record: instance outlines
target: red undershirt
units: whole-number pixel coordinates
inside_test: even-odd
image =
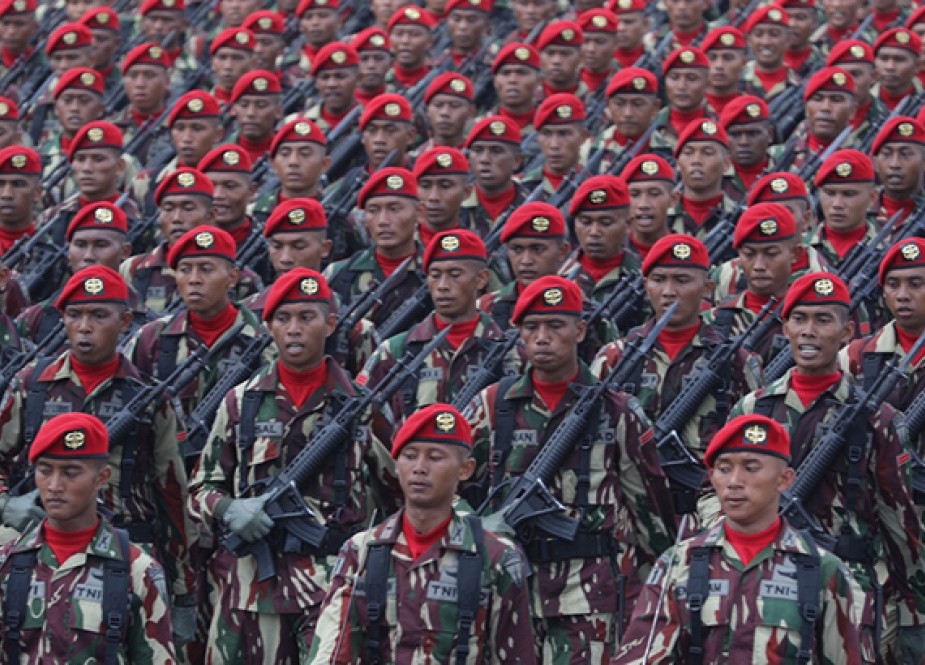
[[[32,47],[28,47],[20,54],[16,54],[4,47],[0,49],[0,62],[2,62],[3,66],[9,69],[13,66],[20,55],[25,58],[29,57],[33,51]]]
[[[702,225],[707,219],[715,208],[723,202],[723,196],[721,192],[719,195],[705,200],[692,200],[682,195],[681,204],[682,208],[693,220],[698,227]]]
[[[523,129],[531,124],[535,113],[532,110],[521,114],[513,112],[502,106],[499,109],[499,115],[514,122],[521,129]]]
[[[301,408],[309,397],[317,391],[327,381],[327,365],[323,360],[317,367],[302,371],[293,370],[281,362],[277,364],[280,381],[298,409]]]
[[[401,263],[414,254],[411,254],[394,259],[386,257],[376,251],[375,254],[375,259],[380,268],[385,276],[388,277],[401,265]]]
[[[245,217],[244,223],[232,229],[225,229],[232,237],[235,241],[236,245],[236,249],[240,248],[241,244],[247,240],[251,233],[251,222],[249,218]]]
[[[386,92],[385,86],[382,87],[370,93],[367,93],[358,87],[353,94],[356,101],[365,106],[378,96]]]
[[[764,296],[756,294],[746,289],[745,294],[744,303],[746,308],[757,315],[761,310],[770,300],[770,296]]]
[[[746,191],[750,190],[752,186],[759,178],[767,166],[768,161],[764,160],[752,166],[734,165],[736,173],[746,189]]]
[[[440,541],[447,531],[452,518],[452,512],[447,519],[430,532],[424,534],[418,533],[410,523],[406,514],[403,514],[402,523],[402,531],[407,543],[412,559],[416,560],[427,551],[435,544]]]
[[[797,368],[791,373],[790,386],[796,393],[804,407],[808,406],[823,393],[841,380],[842,375],[841,371],[837,371],[831,374],[821,375],[802,375]]]
[[[118,200],[121,194],[117,192],[116,193],[106,197],[97,198],[92,200],[88,199],[81,195],[80,194],[78,199],[81,206],[89,205],[94,203],[107,202],[115,204]]]
[[[883,194],[881,198],[881,205],[885,211],[888,219],[892,217],[897,212],[902,211],[899,222],[904,221],[916,206],[915,199],[897,200]]]
[[[797,245],[797,257],[791,264],[791,274],[804,270],[808,270],[810,266],[808,253],[803,245]]]
[[[349,107],[341,113],[335,114],[328,112],[322,104],[320,111],[320,118],[331,127],[336,127],[349,113],[353,109],[353,105]]]
[[[809,151],[819,154],[823,153],[827,149],[831,142],[831,141],[824,142],[812,134],[807,134],[807,142]]]
[[[843,29],[838,29],[831,26],[827,26],[827,34],[832,41],[836,43],[845,39],[857,29],[858,25],[856,22],[856,24]]]
[[[613,56],[620,64],[622,68],[633,67],[645,51],[644,46],[641,45],[636,48],[628,51],[617,49],[614,51]]]
[[[831,244],[839,258],[844,258],[850,250],[862,240],[867,232],[867,227],[863,223],[858,229],[845,232],[836,231],[825,225],[826,240]]]
[[[860,125],[864,123],[873,104],[873,98],[865,104],[861,106],[859,106],[851,122],[853,128],[857,129]]]
[[[212,94],[216,99],[224,105],[228,105],[230,101],[231,94],[231,90],[227,90],[221,87],[216,85]]]
[[[609,70],[599,73],[586,69],[582,69],[581,74],[581,78],[589,90],[593,92],[598,90],[601,85],[614,73]]]
[[[407,88],[417,83],[427,75],[430,70],[429,66],[425,64],[419,68],[411,70],[405,70],[396,65],[393,69],[395,78],[403,87]]]
[[[424,247],[426,247],[438,232],[451,230],[459,228],[459,225],[446,229],[442,229],[439,231],[431,229],[427,224],[422,222],[418,227],[419,236]]]
[[[542,85],[543,89],[544,97],[548,97],[555,94],[576,94],[580,86],[580,83],[562,88],[553,88],[549,83],[544,81]]]
[[[621,268],[625,252],[621,251],[613,256],[605,259],[598,259],[590,256],[585,253],[580,254],[579,262],[583,269],[591,276],[595,283],[599,283],[602,279],[612,271]]]
[[[34,234],[36,228],[34,222],[26,228],[14,231],[0,228],[0,253],[6,253],[16,241],[25,236],[30,236]]]
[[[747,566],[761,551],[773,543],[778,536],[782,527],[782,521],[779,516],[772,525],[767,529],[754,534],[747,534],[736,531],[726,522],[724,528],[726,538],[735,550],[743,565]]]
[[[621,147],[625,147],[630,140],[630,139],[621,133],[615,128],[611,140],[616,143]]]
[[[760,80],[765,91],[770,91],[777,85],[785,82],[788,74],[788,67],[783,66],[773,71],[765,71],[758,68],[754,70],[756,76]]]
[[[517,191],[515,186],[512,184],[510,188],[496,195],[489,195],[476,187],[476,191],[477,199],[482,208],[486,211],[492,220],[497,220],[502,213],[513,203],[516,197]]]
[[[101,521],[98,519],[95,525],[87,530],[75,531],[60,531],[54,528],[46,521],[43,527],[45,540],[61,567],[70,557],[79,552],[86,550],[96,532]]]
[[[784,58],[785,62],[790,69],[797,71],[803,66],[812,54],[812,45],[808,45],[797,49],[790,49],[786,51]]]
[[[645,259],[648,253],[651,249],[653,245],[647,245],[642,243],[630,235],[629,239],[632,246],[638,253],[642,259]]]
[[[175,62],[180,57],[182,49],[181,46],[173,49],[166,49],[165,53],[172,67]]]
[[[896,331],[898,340],[904,352],[910,351],[918,339],[918,335],[911,334],[904,330],[898,325],[894,326]],[[912,364],[917,365],[925,356],[925,349],[922,349],[914,359]]]
[[[110,361],[99,365],[86,365],[80,362],[72,355],[70,357],[71,366],[78,377],[86,395],[90,395],[96,388],[106,380],[112,378],[115,374],[120,364],[120,358],[118,354]]]
[[[189,321],[191,326],[198,336],[202,338],[207,347],[211,347],[221,336],[225,332],[229,329],[236,319],[238,311],[233,304],[228,303],[223,311],[211,319],[204,319],[193,312],[189,312]]]
[[[878,33],[882,33],[892,23],[900,16],[900,10],[898,7],[883,13],[880,13],[875,10],[874,11],[873,25]]]
[[[65,153],[69,151],[72,141],[72,137],[69,137],[63,134],[61,134],[59,138],[59,143],[61,148]]]
[[[565,176],[566,175],[562,175],[554,174],[544,167],[542,171],[544,177],[549,181],[553,188],[557,190],[561,184]]]
[[[925,85],[925,69],[921,70],[917,73],[917,76],[920,82],[924,85]]]
[[[691,46],[693,42],[703,31],[705,26],[702,24],[694,30],[689,32],[674,31],[674,38],[681,47]]]
[[[676,330],[664,329],[658,336],[658,341],[672,362],[677,356],[694,338],[700,330],[700,321],[687,328]]]
[[[889,110],[893,111],[903,99],[907,96],[916,92],[914,86],[910,86],[907,90],[897,95],[890,94],[885,88],[881,87],[879,91],[879,98]]]
[[[706,118],[706,110],[702,107],[692,111],[682,111],[672,108],[669,110],[669,122],[677,134],[680,135],[686,126],[691,122],[701,119]]]
[[[310,44],[304,44],[302,48],[302,52],[308,59],[311,62],[318,52],[318,48],[317,48]]]
[[[441,332],[449,326],[450,330],[447,340],[454,350],[459,348],[465,340],[473,336],[480,321],[480,315],[478,314],[472,319],[468,321],[450,324],[442,320],[440,316],[435,314],[434,320],[437,331]]]
[[[566,381],[549,383],[539,380],[534,374],[532,380],[535,389],[543,401],[551,412],[555,410],[564,397],[568,389],[569,384],[573,383],[578,377],[577,371],[574,377]]]
[[[722,114],[724,108],[729,103],[740,96],[740,92],[736,91],[728,95],[716,95],[708,92],[706,96],[709,104],[718,114]]]
[[[273,134],[264,140],[253,142],[242,135],[238,137],[237,144],[247,152],[251,159],[255,164],[262,156],[268,152],[273,139]]]
[[[163,109],[159,112],[148,114],[144,114],[131,107],[129,107],[130,113],[136,128],[139,127],[149,119],[156,120],[162,115],[164,111]]]

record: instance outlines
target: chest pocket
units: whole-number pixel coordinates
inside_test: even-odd
[[[102,608],[103,596],[104,571],[101,565],[90,568],[86,576],[75,586],[71,596],[71,605],[69,615],[69,626],[75,630],[99,634],[103,632],[103,612]]]

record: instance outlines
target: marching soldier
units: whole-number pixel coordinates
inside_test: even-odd
[[[472,81],[464,76],[453,72],[445,72],[434,79],[427,88],[424,97],[426,108],[425,112],[431,131],[431,137],[417,149],[418,155],[438,146],[461,148],[465,140],[470,126],[475,116],[474,93]]]
[[[715,110],[708,105],[706,96],[708,83],[709,59],[698,47],[684,47],[670,53],[661,66],[668,106],[660,110],[655,119],[656,131],[653,135],[651,143],[653,151],[667,157],[672,156],[675,152],[679,137],[686,128],[696,120],[715,119]]]
[[[314,79],[320,101],[306,109],[304,117],[316,123],[322,132],[328,133],[342,121],[356,106],[355,92],[358,84],[359,55],[352,46],[339,42],[332,42],[322,47],[317,53],[312,62],[311,75]]]
[[[358,33],[351,39],[350,44],[356,49],[359,58],[358,83],[354,95],[356,101],[365,106],[378,96],[386,92],[386,81],[393,59],[387,34],[380,28],[373,26]]]
[[[235,117],[239,130],[237,136],[229,139],[248,152],[252,163],[256,163],[262,158],[266,156],[276,132],[276,125],[282,117],[281,96],[282,89],[276,76],[267,70],[250,71],[236,79],[228,103],[230,114]]]
[[[758,9],[748,17],[744,30],[749,48],[754,55],[754,59],[747,63],[743,73],[744,91],[749,94],[757,96],[769,102],[789,88],[800,84],[799,78],[791,71],[785,61],[785,57],[790,35],[790,21],[787,12],[777,4],[769,4]]]
[[[462,203],[472,194],[471,174],[468,160],[460,151],[450,148],[437,147],[423,153],[416,161],[413,173],[417,184],[423,212],[418,228],[421,244],[426,246],[438,232],[462,228],[467,228],[484,238],[491,230],[487,223],[482,226],[473,225],[477,218],[461,219]]]
[[[872,93],[876,77],[874,54],[871,45],[859,40],[848,40],[839,43],[832,49],[826,61],[826,67],[839,67],[848,72],[855,82],[855,96],[857,103],[857,108],[851,123],[859,137],[865,138],[882,127],[890,112],[884,103]]]
[[[650,25],[648,16],[646,12],[647,6],[645,0],[616,0],[607,3],[607,8],[614,12],[618,18],[616,33],[617,44],[613,55],[623,68],[635,66],[647,51],[644,44],[646,34]]]
[[[188,33],[185,15],[186,0],[142,0],[138,9],[140,20],[136,25],[140,36],[143,36],[142,41],[155,43],[164,47],[172,63],[173,73],[175,81],[191,75],[199,69],[198,54],[184,50]],[[194,86],[204,82],[197,78],[191,82]]]
[[[708,6],[707,0],[694,0],[690,2],[683,2],[676,0],[668,0],[664,5],[667,21],[659,30],[653,30],[647,34],[649,51],[655,47],[668,32],[672,33],[669,49],[674,50],[684,47],[692,47],[701,42],[708,31],[708,27],[705,17]]]
[[[498,96],[498,105],[491,114],[501,116],[516,123],[524,137],[534,131],[535,93],[540,83],[540,55],[532,45],[516,42],[503,47],[496,56],[491,67],[493,86]]]
[[[26,145],[20,125],[20,117],[18,105],[7,97],[0,97],[0,149],[16,145]],[[2,18],[0,18],[0,25],[2,25]]]
[[[912,118],[900,116],[887,121],[878,132],[871,146],[871,153],[881,187],[874,206],[880,223],[884,223],[898,212],[900,216],[891,233],[894,238],[903,231],[904,224],[919,204],[919,198],[922,192],[922,180],[925,169],[923,146],[925,139],[925,126]]]
[[[791,37],[785,57],[786,64],[804,81],[812,72],[822,67],[825,63],[825,59],[821,52],[810,40],[819,23],[819,11],[814,0],[781,0],[780,4],[787,12],[790,19],[791,27],[790,33]]]
[[[33,37],[40,27],[36,19],[37,0],[4,0],[0,5],[0,25],[4,26],[0,34],[0,65],[0,69],[4,74],[11,69],[18,59],[30,57],[35,49],[31,42]],[[28,76],[31,72],[23,71],[24,76]],[[23,79],[22,75],[18,80],[12,83],[18,83]]]
[[[536,43],[536,48],[540,55],[540,70],[542,81],[536,92],[536,100],[540,101],[555,95],[567,94],[573,95],[584,102],[591,92],[582,80],[580,72],[582,58],[581,49],[584,37],[582,29],[573,21],[560,20],[549,23],[541,33]]]
[[[433,41],[432,32],[437,24],[437,19],[428,10],[418,8],[412,4],[398,8],[388,21],[387,32],[394,59],[391,75],[393,83],[401,90],[407,91],[429,74],[431,68],[427,61]]]
[[[168,112],[166,122],[176,156],[169,161],[157,175],[156,181],[159,185],[167,175],[180,167],[195,168],[205,155],[215,146],[224,143],[224,129],[221,118],[221,106],[217,99],[207,92],[198,89],[182,95]],[[148,170],[151,177],[156,174]]]
[[[658,79],[650,72],[641,68],[629,67],[616,72],[610,79],[606,89],[607,107],[613,124],[592,138],[589,154],[602,147],[608,151],[601,163],[601,172],[607,170],[623,153],[628,146],[635,144],[650,126],[654,124],[661,104],[658,95]],[[643,146],[642,150],[647,150],[649,146]]]
[[[669,211],[677,206],[680,195],[674,189],[675,174],[671,165],[660,156],[649,153],[642,153],[629,162],[622,173],[628,188],[630,214],[629,219],[629,232],[627,236],[627,248],[636,253],[643,261],[654,245],[659,239],[669,234]]]
[[[898,27],[889,30],[880,35],[873,47],[876,71],[878,81],[875,94],[891,112],[904,97],[921,93],[924,89],[916,77],[922,46],[922,40],[916,33],[904,27]]]
[[[608,81],[621,66],[612,56],[617,44],[616,32],[619,19],[608,9],[596,8],[582,13],[576,20],[584,35],[581,46],[582,64],[580,76],[590,94],[599,94],[606,90]]]
[[[841,133],[846,128],[850,126],[857,110],[856,87],[853,77],[845,70],[838,67],[826,67],[814,73],[806,83],[803,94],[803,102],[805,106],[805,118],[788,140],[786,150],[793,150],[794,156],[789,170],[797,172],[801,168],[810,154],[821,155]],[[852,142],[850,138],[841,144],[842,148],[850,147]]]
[[[41,185],[41,157],[31,148],[17,145],[0,149],[0,227],[0,253],[4,254],[20,239],[35,234],[37,225],[34,215],[40,204],[42,192]]]
[[[707,102],[717,113],[723,114],[725,106],[743,94],[741,89],[743,73],[748,62],[745,36],[738,28],[731,26],[721,26],[711,30],[703,40],[701,47],[709,60]]]
[[[810,42],[821,52],[823,56],[827,56],[835,44],[848,38],[859,39],[871,44],[877,39],[877,33],[871,25],[858,33],[861,27],[860,20],[862,6],[860,0],[822,0],[822,6],[825,16],[825,20],[810,37]]]
[[[280,68],[281,59],[287,46],[285,39],[285,19],[280,13],[270,10],[261,10],[247,14],[240,26],[254,33],[255,41],[254,60],[255,68],[273,72],[283,83],[285,75]],[[289,87],[290,81],[286,80],[285,87]]]
[[[724,179],[724,192],[736,202],[740,202],[763,174],[771,170],[772,165],[769,150],[774,138],[774,128],[771,122],[769,107],[761,98],[748,95],[742,95],[728,104],[720,117],[720,124],[725,130],[728,137],[732,170]]]
[[[30,103],[32,111],[29,117],[30,135],[36,143],[41,143],[59,127],[51,112],[55,97],[49,92],[55,89],[61,77],[78,68],[90,68],[93,62],[92,33],[84,24],[67,23],[55,29],[48,37],[45,46],[46,58],[51,71],[36,68],[38,72],[44,75],[41,80],[32,90],[32,99],[23,99],[19,102],[24,105]]]
[[[486,116],[472,127],[465,144],[474,181],[473,191],[462,204],[462,215],[472,221],[470,228],[494,228],[504,214],[515,210],[526,199],[523,189],[514,179],[514,174],[522,164],[522,158],[520,153],[521,133],[515,122],[503,116]]]
[[[247,73],[252,71],[254,66],[254,48],[255,38],[253,33],[249,30],[240,28],[228,28],[219,33],[212,41],[209,47],[210,58],[209,63],[214,79],[214,86],[210,93],[227,108],[233,103],[231,99],[233,91],[237,84]]]
[[[100,6],[86,12],[79,18],[78,22],[86,26],[91,30],[93,42],[93,60],[91,67],[102,75],[105,81],[105,88],[110,91],[117,90],[121,86],[122,78],[115,62],[115,56],[122,45],[121,36],[121,23],[118,14],[108,6]]]
[[[567,176],[576,176],[582,165],[581,149],[589,134],[585,126],[586,110],[584,103],[576,96],[566,93],[549,95],[540,104],[535,112],[533,123],[541,153],[540,164],[532,169],[527,164],[521,183],[526,191],[531,192],[542,184],[543,192],[542,201],[550,198],[558,189]]]
[[[495,0],[447,0],[444,7],[445,11],[446,30],[449,38],[449,46],[444,57],[452,57],[453,69],[466,65],[470,78],[481,73],[490,62],[491,48],[480,61],[470,60],[479,54],[492,29],[491,16]],[[439,57],[434,65],[439,67],[441,63]]]
[[[129,105],[112,120],[119,127],[127,143],[133,139],[139,131],[144,130],[148,137],[134,149],[133,155],[141,164],[147,164],[150,156],[158,154],[167,147],[167,131],[161,127],[154,131],[145,127],[145,123],[154,123],[166,110],[170,79],[170,60],[162,47],[152,43],[143,43],[127,53],[122,62],[122,84]]]
[[[298,54],[298,60],[286,69],[287,74],[294,80],[306,78],[311,71],[315,61],[315,57],[320,49],[336,39],[340,26],[340,4],[338,0],[301,0],[295,11],[299,26],[299,31],[302,38],[301,50]]]

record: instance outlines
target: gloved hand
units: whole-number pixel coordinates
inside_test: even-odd
[[[177,647],[181,647],[194,639],[197,626],[197,608],[195,602],[195,596],[190,596],[176,597],[171,604],[171,620],[174,640]]]
[[[223,519],[228,528],[247,542],[254,542],[265,536],[273,526],[273,520],[262,510],[267,497],[240,498],[232,501],[224,514]]]
[[[899,640],[903,662],[904,665],[920,665],[925,662],[925,626],[920,625],[918,626],[899,626]]]
[[[36,489],[22,496],[10,497],[3,509],[2,520],[4,524],[21,532],[32,522],[41,521],[45,516],[45,512],[38,504],[39,493]]]

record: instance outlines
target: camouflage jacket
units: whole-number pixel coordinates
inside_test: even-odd
[[[727,297],[713,308],[702,313],[701,317],[709,325],[722,327],[729,327],[729,336],[736,336],[741,334],[756,320],[757,314],[745,305],[746,297],[744,292]],[[783,348],[789,344],[788,340],[783,335],[781,323],[777,322],[769,329],[764,337],[751,346],[752,350],[760,357],[763,368]]]
[[[724,193],[721,202],[700,225],[685,211],[680,202],[676,206],[669,209],[667,222],[670,233],[690,234],[703,242],[723,213],[736,211],[737,205],[734,200]]]
[[[614,137],[616,130],[615,126],[611,125],[596,135],[592,141],[585,144],[582,151],[583,162],[587,161],[588,157],[601,147],[606,151],[597,173],[609,173],[612,166],[621,159],[625,159],[624,154],[627,149],[634,148],[635,139],[627,139],[625,144],[621,145]],[[651,139],[649,144],[640,148],[636,154],[643,154],[650,151]]]
[[[102,601],[104,572],[103,560],[122,558],[115,532],[107,520],[102,519],[86,550],[73,555],[63,564],[58,562],[46,541],[43,522],[0,549],[0,583],[6,588],[12,569],[11,555],[20,552],[34,551],[37,555],[20,642],[22,662],[101,663],[105,661],[107,627],[103,615]],[[119,664],[142,663],[171,664],[176,662],[168,600],[164,582],[164,572],[156,562],[135,546],[131,546],[129,554],[129,605],[117,659]],[[8,628],[2,623],[0,634],[5,644]]]
[[[822,222],[814,229],[808,233],[805,239],[805,244],[817,250],[831,267],[837,271],[845,257],[840,257],[836,252],[835,248],[827,238],[825,222]],[[859,244],[867,245],[873,241],[877,234],[878,228],[869,215],[866,224],[867,228],[866,232],[862,240]]]
[[[653,122],[655,128],[650,141],[651,151],[668,159],[670,163],[674,163],[674,151],[680,134],[670,121],[670,107],[666,106],[658,112]],[[705,101],[704,106],[705,119],[718,120],[718,113]]]
[[[260,495],[260,484],[278,475],[306,445],[311,445],[311,437],[330,420],[344,399],[358,395],[348,374],[329,357],[327,364],[327,383],[297,408],[279,379],[276,361],[263,368],[257,376],[229,392],[220,408],[207,443],[191,481],[190,508],[193,518],[213,532],[221,533],[221,519],[232,498]],[[256,564],[254,556],[238,558],[223,550],[216,554],[227,562],[225,607],[262,613],[311,614],[313,624],[318,615],[337,550],[344,540],[362,527],[374,507],[390,512],[395,509],[399,491],[388,449],[371,435],[368,413],[356,423],[353,437],[298,489],[320,522],[341,535],[333,550],[320,555],[278,543],[273,545],[277,576],[261,584],[256,578]],[[242,409],[246,394],[259,394],[253,442],[241,441]],[[342,478],[336,468],[341,455],[346,469]],[[338,496],[338,481],[347,482],[342,496]]]
[[[569,517],[580,521],[579,534],[589,538],[615,539],[612,554],[570,558],[567,550],[554,557],[540,553],[553,542],[538,537],[524,544],[534,570],[532,603],[535,618],[594,613],[613,613],[618,611],[618,574],[625,579],[628,600],[637,593],[644,574],[639,568],[669,547],[673,524],[669,489],[656,452],[650,423],[638,401],[623,392],[609,391],[602,400],[597,435],[585,453],[577,442],[554,477],[545,483],[554,497],[563,504]],[[476,475],[464,491],[472,505],[479,505],[490,490],[498,489],[500,482],[521,476],[540,452],[548,437],[566,417],[578,394],[598,382],[584,364],[555,411],[550,410],[534,387],[531,371],[518,378],[503,396],[513,405],[514,427],[506,459],[499,459],[501,444],[496,440],[498,383],[486,388],[467,408],[473,430],[474,456],[477,461]],[[579,475],[586,463],[588,468],[587,505],[582,506],[578,495]],[[508,487],[496,495],[499,502],[507,495]]]
[[[726,536],[724,522],[683,541],[661,556],[649,576],[617,655],[611,661],[613,665],[691,663],[690,605],[686,602],[693,548],[705,547],[709,549],[710,584],[701,612],[703,663],[763,663],[778,665],[799,663],[797,655],[802,646],[800,632],[804,619],[798,600],[797,556],[809,554],[814,547],[804,535],[785,522],[778,537],[745,566]],[[837,557],[821,549],[819,556],[820,593],[811,662],[827,665],[861,665],[857,623],[858,607],[850,575]]]
[[[480,203],[474,186],[473,192],[462,204],[461,214],[461,226],[471,229],[483,234],[482,236],[493,229],[504,213],[497,218],[492,218]],[[512,206],[518,207],[524,202],[527,192],[518,183],[514,182],[515,196]]]
[[[624,258],[620,267],[611,271],[598,282],[585,270],[580,261],[583,251],[578,247],[565,261],[559,270],[559,274],[575,282],[582,290],[586,298],[596,303],[604,303],[621,284],[624,277],[633,277],[639,274],[641,270],[641,261],[636,254],[628,252],[624,253]],[[641,303],[635,315],[631,316],[630,325],[624,327],[628,329],[640,325],[652,315],[646,298],[642,298]]]
[[[175,594],[193,593],[194,579],[189,560],[189,547],[193,536],[186,512],[187,478],[178,447],[178,424],[175,414],[167,404],[147,407],[135,429],[125,441],[113,441],[109,454],[112,477],[100,494],[104,506],[115,514],[118,525],[128,528],[134,542],[153,551],[165,569]],[[30,365],[17,374],[4,396],[0,411],[0,491],[8,491],[10,480],[15,480],[31,441],[28,426],[29,390],[34,380],[46,385],[45,401],[39,408],[41,424],[60,414],[79,411],[95,415],[107,423],[143,384],[138,370],[122,355],[117,371],[87,395],[71,365],[70,352],[65,352],[50,364],[36,377],[36,364]],[[130,441],[135,468],[122,465]],[[130,471],[133,477],[127,481],[124,474]]]
[[[844,39],[852,39],[854,31],[858,29],[861,25],[857,24],[849,29],[846,35],[842,36],[835,35],[831,32],[827,23],[822,22],[810,37],[810,43],[818,49],[823,56],[827,56],[836,43]],[[877,40],[878,34],[872,23],[859,35],[856,38],[866,42],[871,45]]]
[[[701,369],[710,353],[724,341],[720,332],[714,327],[702,324],[700,330],[687,347],[671,361],[658,341],[648,354],[631,392],[638,398],[649,419],[655,423],[664,408],[675,400],[686,383]],[[760,359],[754,354],[740,349],[729,368],[724,392],[709,395],[700,406],[695,417],[688,422],[683,432],[679,432],[686,446],[701,460],[712,437],[725,422],[730,408],[744,395],[758,389],[762,384]],[[620,360],[627,345],[648,335],[654,326],[653,320],[634,330],[626,336],[601,348],[591,370],[599,379],[603,379]]]
[[[356,535],[343,547],[337,560],[309,659],[311,663],[350,665],[368,662],[367,643],[370,624],[365,590],[369,547],[380,545],[391,546],[388,585],[383,617],[380,663],[455,663],[459,619],[457,575],[462,554],[479,551],[471,527],[455,511],[446,534],[417,559],[413,559],[402,529],[403,513],[399,512],[371,530]],[[471,628],[466,664],[533,665],[535,660],[533,627],[529,617],[529,591],[525,580],[527,566],[520,551],[508,540],[486,531],[483,544],[480,604]]]
[[[712,268],[710,276],[715,283],[713,294],[713,301],[717,303],[722,301],[731,295],[737,295],[742,293],[748,288],[744,273],[739,264],[739,259],[735,258]],[[831,271],[825,258],[821,252],[812,246],[801,245],[808,267],[792,271],[790,279],[791,284],[798,278],[809,272]]]
[[[800,123],[791,135],[786,138],[787,142],[782,153],[788,153],[792,141],[794,155],[787,170],[799,174],[809,155],[813,153],[808,141],[808,133],[805,122]],[[858,148],[858,131],[852,131],[841,145],[840,149]],[[802,174],[811,192],[814,187],[815,171],[807,175]],[[822,152],[828,147],[823,145]]]
[[[52,207],[46,209],[36,218],[36,225],[44,230],[48,230],[55,244],[60,246],[66,244],[66,230],[71,221],[84,205],[79,194],[75,192],[62,202]],[[126,214],[130,228],[141,220],[142,216],[141,208],[136,201],[130,194],[120,207]],[[52,227],[47,226],[53,223]]]
[[[896,411],[885,403],[868,420],[867,446],[858,464],[859,488],[849,489],[849,474],[854,473],[846,455],[839,456],[812,495],[803,503],[806,509],[828,533],[839,535],[839,540],[862,541],[871,567],[835,547],[836,554],[847,561],[854,576],[867,596],[862,622],[865,626],[874,626],[873,585],[885,585],[888,598],[891,592],[897,595],[900,625],[921,624],[925,605],[925,560],[921,555],[920,527],[908,488],[904,466],[907,460],[895,423]],[[790,386],[791,369],[781,379],[745,397],[734,407],[730,417],[758,411],[765,413],[787,427],[791,434],[794,467],[799,469],[799,465],[819,438],[820,428],[830,424],[840,405],[850,398],[853,388],[845,376],[806,407]]]
[[[743,94],[758,96],[768,102],[792,87],[798,87],[801,82],[800,77],[794,72],[788,68],[787,75],[785,81],[775,84],[770,90],[766,90],[762,81],[756,72],[756,65],[755,61],[751,61],[746,64],[742,74],[742,90]]]
[[[519,184],[522,190],[529,196],[537,187],[542,187],[540,196],[535,200],[544,202],[549,201],[566,182],[568,178],[577,178],[583,170],[584,162],[584,156],[587,151],[583,149],[580,152],[578,161],[563,178],[557,186],[550,180],[546,173],[544,165],[538,166],[525,173],[521,176]],[[582,183],[576,181],[576,187]]]
[[[132,153],[142,165],[147,164],[151,156],[160,154],[163,150],[172,145],[169,128],[163,122],[156,130],[147,132],[149,137]],[[109,121],[118,126],[123,133],[125,146],[134,140],[136,134],[140,128],[132,115],[130,106],[126,106]],[[157,121],[157,117],[152,117],[152,124]],[[165,113],[170,111],[165,109]]]
[[[801,60],[800,50],[796,51],[797,55],[793,55],[790,49],[785,55],[785,61],[791,69],[802,81],[810,77],[816,71],[824,67],[826,58],[816,46],[808,44],[809,50],[808,54],[805,58]]]

